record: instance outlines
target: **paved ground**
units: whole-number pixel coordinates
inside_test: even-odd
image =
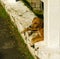
[[[24,43],[24,42],[19,34],[17,30],[13,25],[8,16],[5,14],[7,12],[4,12],[4,10],[0,4],[0,59],[33,59],[33,58],[29,52],[25,44]]]

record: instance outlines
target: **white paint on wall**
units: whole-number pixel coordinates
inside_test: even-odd
[[[48,14],[48,18],[49,24],[48,23],[49,31],[48,30],[49,33],[48,46],[54,48],[59,48],[59,29],[60,25],[59,27],[60,22],[59,17],[59,10],[60,12],[59,8],[60,10],[59,5],[60,5],[59,0],[48,0],[48,12],[49,10]]]

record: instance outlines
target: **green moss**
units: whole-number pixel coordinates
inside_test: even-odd
[[[1,5],[0,3],[0,17],[2,17],[6,19],[10,17],[8,15],[2,6]]]
[[[9,40],[15,40],[16,42],[15,42],[15,48],[13,49],[13,51],[17,49],[17,51],[16,52],[18,53],[17,51],[19,51],[19,59],[23,59],[23,57],[21,57],[21,54],[23,54],[24,55],[24,59],[34,59],[34,58],[29,51],[26,44],[24,43],[24,41],[21,35],[20,35],[20,33],[18,32],[18,30],[16,26],[14,26],[14,23],[10,19],[9,15],[6,13],[5,9],[1,6],[1,4],[0,4],[0,21],[2,26],[3,25],[4,28],[6,28],[5,30],[8,31],[7,33],[5,33],[3,32],[3,34],[6,34],[6,36],[8,36],[8,38],[3,38],[5,41],[9,39]],[[9,34],[9,32],[12,32]],[[18,54],[16,54],[16,57]],[[12,57],[9,58],[9,59]],[[7,26],[8,26],[8,27]],[[7,28],[6,28],[7,27]],[[7,34],[8,33],[8,34]],[[1,34],[0,34],[1,35]],[[6,40],[5,40],[6,39]],[[8,52],[7,52],[8,53]],[[14,55],[15,55],[15,54]]]

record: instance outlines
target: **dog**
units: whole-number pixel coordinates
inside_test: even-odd
[[[32,23],[28,28],[24,29],[21,33],[23,33],[29,31],[33,32],[34,34],[34,32],[38,33],[36,36],[31,39],[31,43],[33,44],[37,42],[45,40],[44,39],[44,24],[42,19],[37,17],[35,17],[32,22]]]

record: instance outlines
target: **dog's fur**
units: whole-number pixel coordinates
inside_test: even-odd
[[[32,22],[32,25],[27,28],[20,33],[23,33],[27,31],[34,31],[38,33],[36,37],[32,38],[31,43],[32,41],[32,45],[33,44],[37,42],[45,40],[44,39],[44,29],[43,24],[44,26],[43,21],[43,20],[37,17],[35,17]]]
[[[43,28],[39,30],[39,29],[37,33],[38,33],[34,38],[32,38],[31,43],[33,44],[40,41],[43,41],[44,40],[44,29]],[[40,32],[38,33],[38,32]],[[40,33],[40,34],[39,33]]]

